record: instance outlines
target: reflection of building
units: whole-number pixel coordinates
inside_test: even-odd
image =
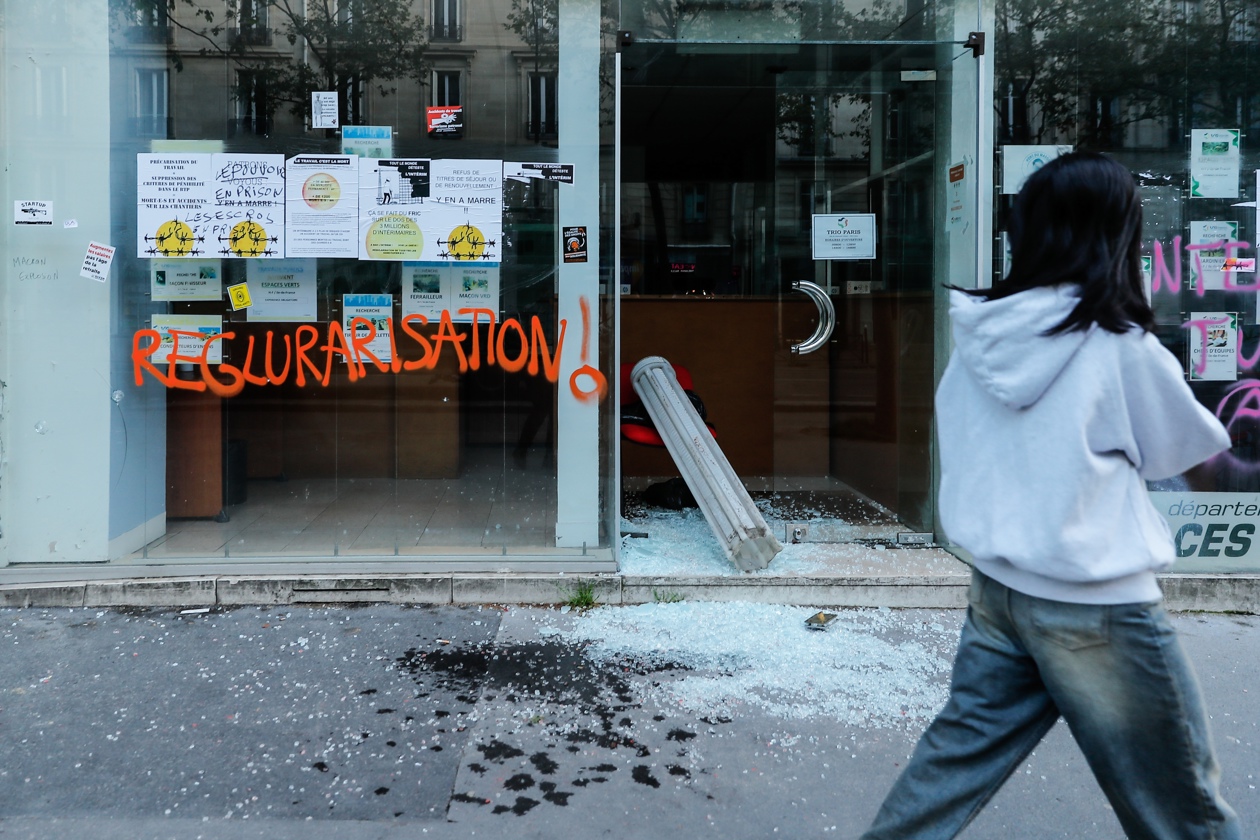
[[[330,3],[331,17],[313,22],[291,17],[288,4],[251,0],[176,2],[169,8],[165,0],[131,0],[115,18],[112,34],[115,96],[127,89],[129,131],[136,136],[168,139],[285,134],[301,128],[309,109],[289,84],[277,84],[277,75],[293,75],[300,69],[320,79],[328,73],[317,57],[325,52],[324,37],[333,37],[352,57],[339,64],[347,72],[333,72],[345,124],[393,124],[398,142],[425,137],[424,108],[431,106],[460,106],[476,102],[479,114],[504,114],[514,128],[514,142],[554,143],[557,135],[555,27],[536,38],[531,29],[512,28],[510,0],[391,0],[385,6],[404,15],[421,48],[418,56],[364,63],[357,54],[366,51],[405,52],[380,20],[356,32],[356,0]],[[466,107],[463,137],[472,142],[500,137],[500,125],[477,127],[477,116]],[[363,66],[406,68],[407,75],[371,79],[362,72]],[[307,89],[327,89],[312,81]],[[210,10],[210,22],[198,12]],[[512,76],[501,77],[506,66]]]

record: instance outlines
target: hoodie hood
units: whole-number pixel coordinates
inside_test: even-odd
[[[1096,327],[1048,336],[1044,332],[1062,322],[1079,302],[1079,287],[1067,284],[1051,287],[1037,287],[1002,298],[988,301],[957,291],[951,292],[951,316],[957,356],[982,387],[1001,403],[1012,409],[1023,409],[1035,403],[1051,385]]]

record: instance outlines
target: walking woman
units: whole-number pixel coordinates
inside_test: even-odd
[[[1218,792],[1219,775],[1198,683],[1162,605],[1155,573],[1175,559],[1169,528],[1150,502],[1144,482],[1176,476],[1230,447],[1229,437],[1219,421],[1193,398],[1177,359],[1152,335],[1153,313],[1143,293],[1139,256],[1142,216],[1138,191],[1130,171],[1104,155],[1077,152],[1055,159],[1030,177],[1016,199],[1011,224],[1012,268],[993,289],[950,293],[956,347],[936,396],[941,469],[940,512],[945,531],[974,559],[969,608],[953,670],[949,700],[920,741],[864,838],[868,840],[933,840],[956,837],[1062,716],[1129,838],[1241,840],[1237,818]]]

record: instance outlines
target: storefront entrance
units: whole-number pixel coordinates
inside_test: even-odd
[[[944,332],[940,301],[945,282],[969,284],[974,257],[974,241],[963,234],[975,206],[956,206],[948,227],[950,163],[974,153],[950,131],[950,115],[974,121],[974,111],[958,106],[960,86],[974,104],[974,58],[958,44],[884,36],[885,41],[748,42],[758,28],[744,20],[739,38],[652,38],[626,29],[621,54],[621,362],[657,354],[687,368],[731,465],[787,542],[931,543],[934,531],[931,420],[934,368]],[[666,452],[623,442],[622,470],[628,505],[650,505],[674,470]],[[691,32],[722,33],[724,24],[692,22]]]

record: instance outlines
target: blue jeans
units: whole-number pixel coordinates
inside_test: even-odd
[[[1198,683],[1161,603],[1083,605],[1041,599],[1016,592],[975,571],[969,594],[969,608],[953,670],[949,701],[919,741],[910,761],[885,800],[864,840],[924,840],[954,837],[968,825],[1062,715],[1129,838],[1241,840],[1237,817],[1218,793],[1219,768],[1214,757]]]

